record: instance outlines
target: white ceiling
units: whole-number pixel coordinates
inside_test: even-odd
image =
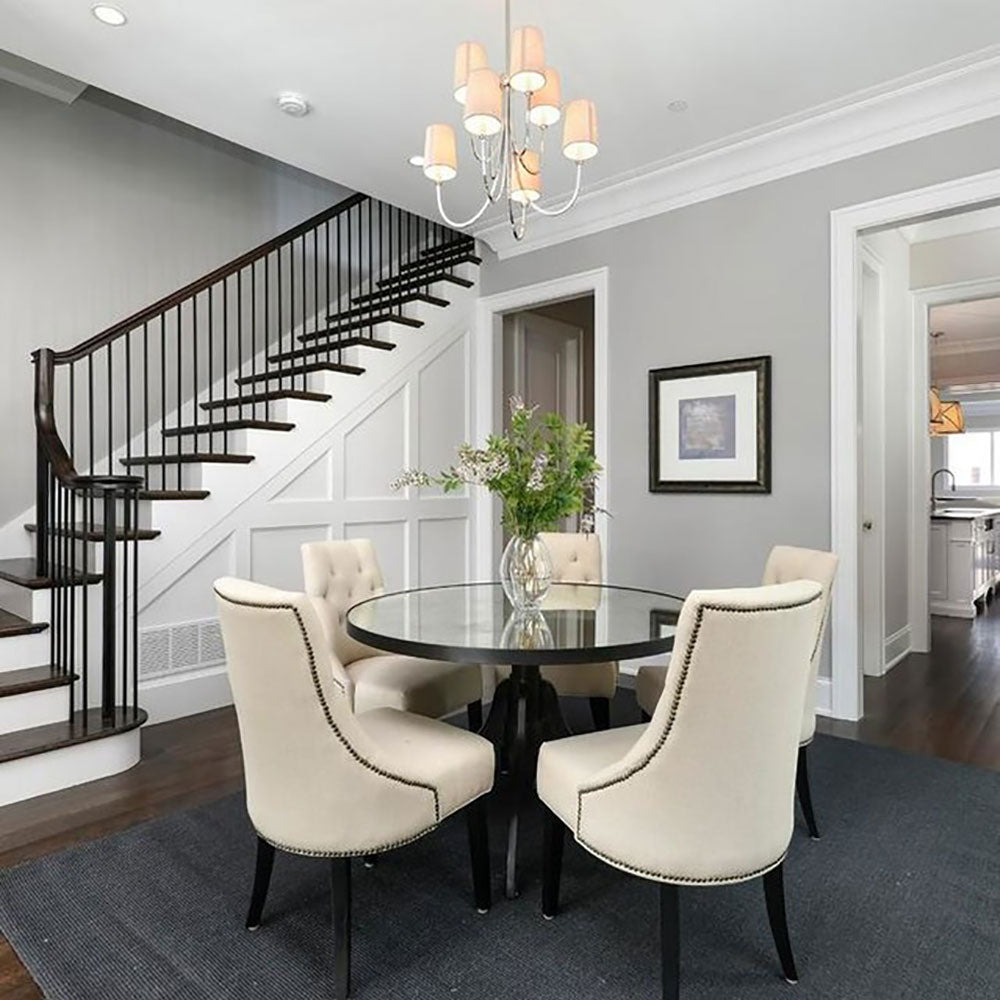
[[[121,29],[107,28],[90,16],[91,0],[4,0],[0,5],[0,48],[317,174],[432,215],[433,188],[405,159],[421,147],[423,125],[442,119],[458,125],[460,110],[450,95],[452,50],[460,39],[482,40],[496,65],[502,46],[502,0],[382,0],[378,3],[334,0],[119,0],[130,21]],[[538,23],[546,33],[549,61],[562,71],[565,96],[588,96],[598,103],[602,152],[585,170],[586,183],[644,173],[652,167],[831,110],[975,61],[1000,42],[1000,5],[994,0],[697,0],[576,0],[514,0],[513,23]],[[445,189],[456,214],[473,208],[479,189],[466,156],[465,174]],[[314,113],[298,121],[276,111],[274,96],[285,89],[301,92],[312,102]],[[568,188],[572,174],[557,155],[558,165],[545,176],[550,194]],[[677,115],[666,108],[676,98],[688,101],[689,111]]]
[[[932,351],[939,353],[950,353],[960,346],[978,348],[991,343],[995,346],[1000,346],[1000,298],[987,298],[932,307],[930,311],[930,329],[934,332],[943,332],[944,336],[932,339]]]

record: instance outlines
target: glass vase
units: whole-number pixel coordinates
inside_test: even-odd
[[[545,545],[537,535],[528,537],[515,535],[509,541],[501,557],[499,569],[501,582],[506,595],[516,612],[528,612],[538,610],[552,583],[552,566],[550,556]]]

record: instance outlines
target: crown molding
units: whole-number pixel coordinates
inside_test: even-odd
[[[771,124],[604,181],[584,190],[573,210],[558,218],[535,219],[524,239],[516,242],[507,222],[491,220],[473,231],[503,259],[526,253],[865,154],[1000,115],[1000,44],[850,97]]]
[[[86,88],[87,84],[11,53],[0,50],[0,80],[34,91],[67,104],[73,103]]]

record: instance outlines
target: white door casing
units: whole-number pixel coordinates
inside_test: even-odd
[[[1000,170],[994,170],[832,211],[831,218],[831,543],[840,560],[831,615],[832,658],[831,715],[854,721],[863,713],[860,663],[859,590],[860,562],[857,549],[860,520],[858,487],[859,463],[857,424],[859,387],[857,321],[858,234],[863,230],[910,221],[936,213],[965,210],[1000,197]],[[914,392],[912,412],[925,414],[926,399],[917,400]],[[921,564],[926,568],[926,554]]]

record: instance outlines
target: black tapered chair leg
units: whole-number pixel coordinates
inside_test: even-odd
[[[544,808],[542,912],[545,919],[552,919],[559,913],[559,895],[565,831],[564,823],[550,810]]]
[[[663,1000],[679,1000],[680,992],[680,929],[679,906],[679,886],[660,882],[660,925],[662,996]]]
[[[595,730],[602,731],[610,729],[610,700],[605,698],[595,697],[591,697],[589,700],[591,712],[595,728]]]
[[[275,853],[275,848],[262,838],[258,837],[255,873],[250,904],[246,919],[246,929],[254,931],[259,928],[272,873]]]
[[[351,982],[351,874],[349,858],[332,858],[330,864],[332,923],[334,946],[333,967],[335,1000],[346,1000],[350,996]]]
[[[488,829],[488,815],[485,797],[480,797],[465,808],[472,873],[474,901],[477,912],[484,914],[491,908],[492,898]]]
[[[475,700],[467,705],[467,711],[468,727],[470,731],[477,733],[483,728],[483,706],[481,700]]]
[[[787,925],[783,879],[783,865],[782,863],[764,875],[763,879],[767,911],[773,938],[780,960],[785,981],[793,984],[798,982],[798,975],[794,961]]]
[[[808,771],[808,746],[799,747],[796,777],[796,788],[799,801],[807,826],[810,836],[814,840],[820,840],[820,834],[816,820],[811,797],[811,792]]]

